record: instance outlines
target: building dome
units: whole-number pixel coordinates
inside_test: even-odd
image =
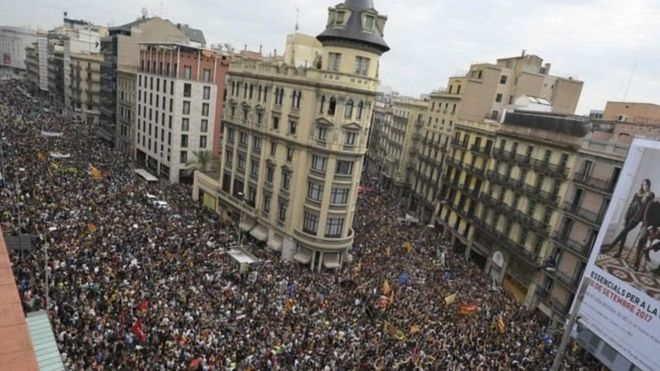
[[[318,40],[323,43],[335,41],[345,41],[354,42],[368,46],[375,49],[380,53],[386,52],[390,49],[383,37],[384,28],[387,17],[379,14],[373,4],[373,0],[345,0],[345,2],[329,9],[329,13],[327,26],[325,30],[317,36]]]

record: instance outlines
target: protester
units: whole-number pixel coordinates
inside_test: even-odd
[[[19,80],[0,81],[0,127],[3,137],[6,186],[2,188],[0,224],[6,235],[29,233],[37,236],[33,252],[12,252],[15,277],[25,312],[46,308],[45,265],[49,273],[49,314],[66,369],[194,370],[340,370],[403,369],[450,370],[545,370],[551,365],[560,333],[550,334],[541,317],[529,312],[501,291],[491,290],[489,280],[472,264],[453,252],[433,229],[401,222],[402,200],[380,193],[373,183],[360,195],[354,224],[355,234],[352,262],[346,262],[341,271],[313,272],[308,267],[280,261],[278,254],[245,236],[244,246],[265,262],[249,278],[241,275],[224,252],[237,241],[236,228],[191,200],[190,186],[149,184],[134,174],[130,160],[95,139],[96,127],[81,120],[63,118],[57,105],[28,97],[26,88]],[[562,368],[568,370],[599,369],[596,363],[572,346]],[[157,207],[148,194],[168,203],[169,209]],[[50,153],[70,154],[69,158],[52,159]],[[64,135],[43,135],[42,131]]]

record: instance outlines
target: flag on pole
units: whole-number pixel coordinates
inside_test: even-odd
[[[448,296],[444,299],[447,306],[448,306],[454,303],[456,299],[457,295],[457,293],[455,293]]]
[[[391,288],[387,279],[383,282],[383,293],[384,295],[388,295],[390,293],[391,289]]]
[[[411,242],[409,241],[408,241],[404,243],[404,249],[405,249],[407,253],[411,253],[413,249],[413,246]]]
[[[395,326],[390,323],[386,320],[384,323],[384,330],[393,337],[401,341],[405,340],[406,338],[405,334]]]
[[[505,324],[502,317],[500,316],[499,315],[497,322],[498,328],[500,332],[500,333],[504,334],[505,332]]]
[[[140,342],[144,342],[146,339],[146,335],[143,330],[142,323],[140,318],[139,319],[138,317],[136,321],[132,327],[132,333],[137,337]]]
[[[459,313],[463,315],[470,315],[474,314],[478,311],[479,307],[475,304],[461,304],[459,308]]]

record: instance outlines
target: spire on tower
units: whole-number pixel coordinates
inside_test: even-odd
[[[300,10],[297,6],[295,7],[296,11],[296,19],[295,28],[295,32],[298,32],[299,30],[299,22]]]

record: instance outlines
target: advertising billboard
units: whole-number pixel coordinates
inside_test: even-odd
[[[630,150],[585,271],[585,277],[590,277],[591,281],[579,310],[579,322],[599,336],[622,355],[643,370],[660,370],[660,142],[641,139],[634,139]]]

